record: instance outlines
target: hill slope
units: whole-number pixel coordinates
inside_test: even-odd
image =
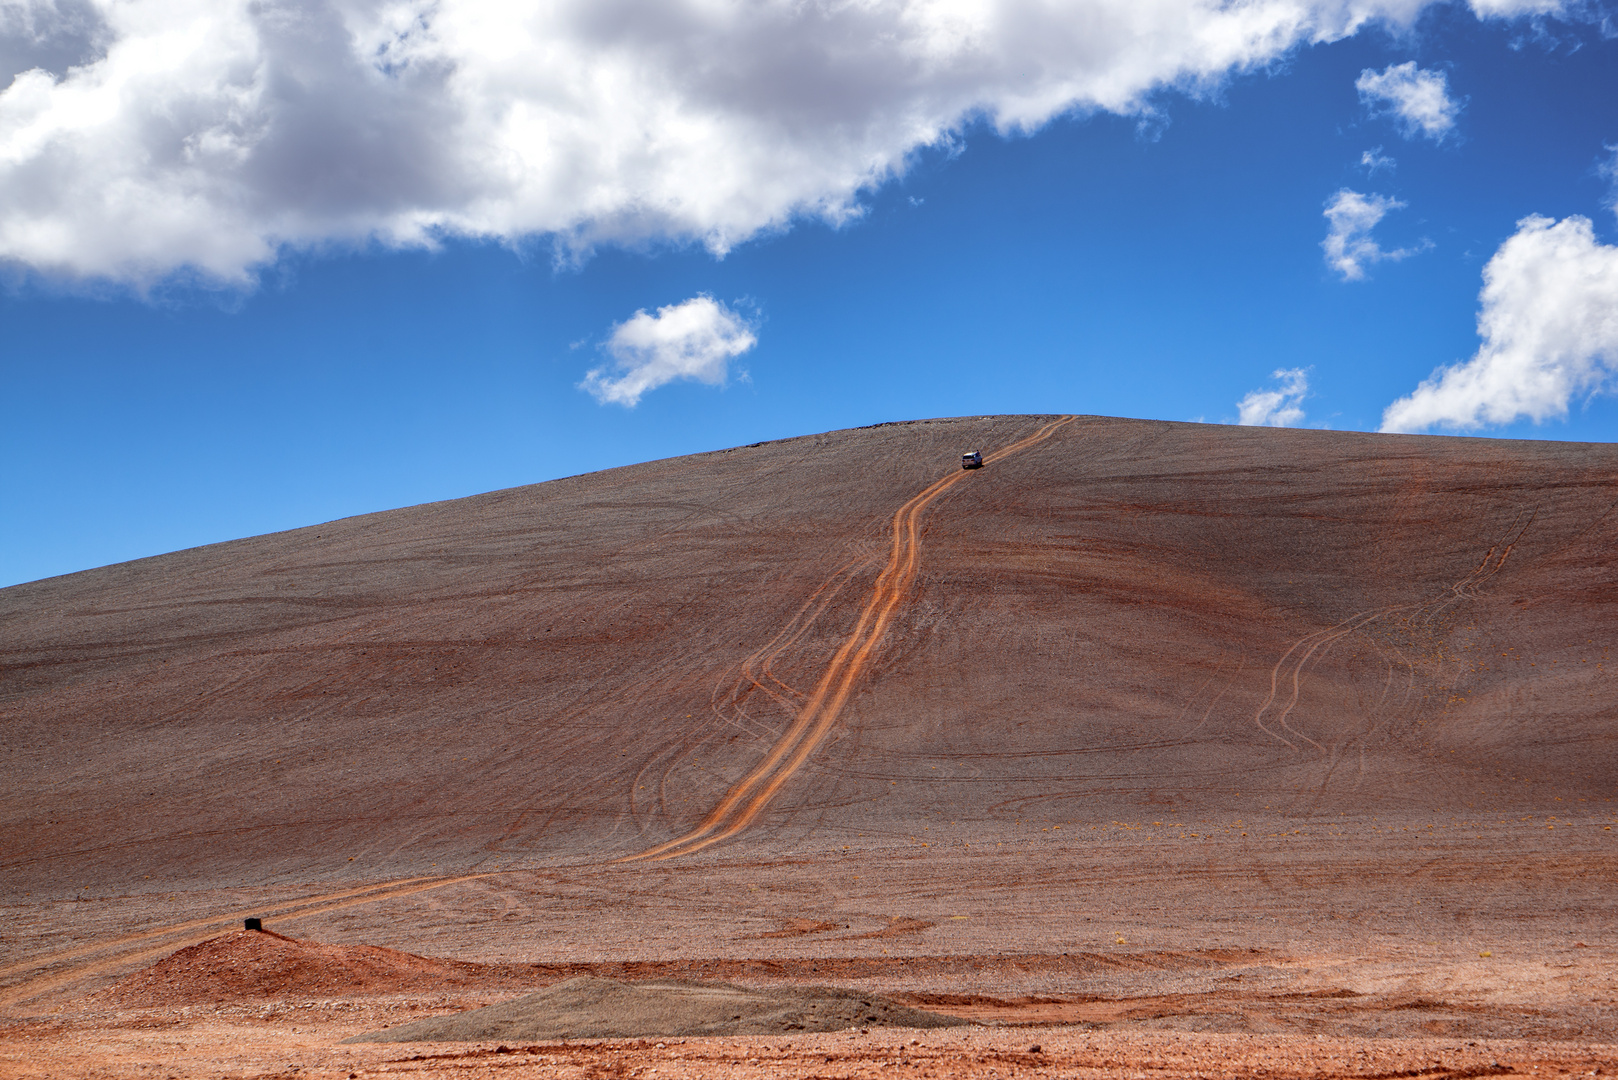
[[[0,863],[12,894],[141,879],[194,883],[356,878],[635,855],[686,835],[769,758],[859,625],[893,553],[894,513],[940,478],[960,478],[918,512],[914,570],[828,728],[733,836],[709,850],[812,848],[930,828],[962,842],[1019,815],[1081,821],[1209,811],[1310,816],[1440,810],[1498,811],[1611,798],[1617,761],[1610,651],[1618,597],[1618,447],[1271,430],[1082,417],[975,473],[958,473],[961,450],[1008,448],[1057,418],[998,417],[881,425],[648,464],[203,548],[0,590],[0,714],[7,762]]]

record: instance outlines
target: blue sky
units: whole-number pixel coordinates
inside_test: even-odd
[[[150,99],[142,120],[85,121],[82,100],[113,80],[135,0],[4,0],[0,105],[0,365],[7,407],[0,439],[0,586],[211,542],[689,452],[889,420],[948,415],[1071,412],[1215,422],[1250,420],[1373,432],[1441,366],[1460,367],[1396,417],[1404,430],[1598,441],[1618,438],[1618,273],[1611,165],[1618,140],[1618,47],[1595,8],[1506,0],[1477,5],[1398,2],[1359,24],[1323,0],[1316,18],[1208,61],[1194,44],[1141,58],[1151,26],[1080,35],[1071,52],[993,29],[1000,68],[975,60],[942,82],[870,87],[848,71],[747,64],[719,91],[675,78],[725,41],[669,28],[692,55],[680,61],[641,25],[646,67],[678,104],[667,135],[601,166],[597,147],[642,137],[610,126],[642,100],[575,107],[580,130],[540,156],[597,172],[582,195],[564,183],[455,194],[507,167],[479,157],[490,140],[430,141],[380,89],[301,142],[258,135],[226,165],[196,164],[217,124],[162,137],[185,149],[163,170],[121,164],[120,154],[151,160],[150,117],[208,82],[179,68],[120,75],[120,101]],[[1327,260],[1328,206],[1377,219],[1346,237],[1354,275]],[[353,53],[364,33],[308,2],[287,10]],[[497,70],[486,40],[442,30],[432,47],[459,50],[464,71]],[[410,86],[412,114],[468,105],[464,86]],[[1043,5],[1077,23],[1117,6],[1112,0]],[[674,157],[658,155],[684,131],[723,126]],[[261,131],[296,130],[282,92]],[[747,42],[799,33],[759,17]],[[489,77],[484,96],[536,94]],[[1409,90],[1408,100],[1365,93],[1355,85]],[[453,178],[410,189],[412,170]],[[343,177],[309,194],[307,176]],[[574,75],[595,79],[586,48]]]

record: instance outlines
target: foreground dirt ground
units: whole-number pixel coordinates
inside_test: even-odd
[[[446,1077],[830,1077],[959,1076],[986,1077],[1361,1077],[1365,1078],[1510,1076],[1533,1077],[1611,1075],[1618,1066],[1618,1048],[1608,1044],[1551,1045],[1517,1040],[1341,1039],[1318,1036],[1264,1036],[1172,1032],[1096,1033],[1071,1028],[967,1029],[927,1032],[900,1029],[780,1038],[657,1040],[507,1046],[470,1044],[332,1046],[345,1027],[311,1020],[292,1032],[226,1021],[175,1025],[137,1037],[130,1031],[143,1020],[101,1023],[90,1037],[70,1038],[66,1032],[38,1035],[4,1062],[8,1076],[254,1077],[277,1076],[344,1078],[390,1075]]]
[[[299,917],[293,890],[278,899],[288,918],[253,888],[185,898],[187,913],[265,911],[268,927],[293,936],[273,964],[257,934],[203,928],[206,944],[177,966],[171,900],[137,894],[64,902],[32,922],[65,958],[11,984],[10,1021],[0,1028],[0,1073],[10,1076],[365,1076],[398,1071],[439,1076],[862,1076],[914,1070],[918,1075],[1339,1076],[1609,1075],[1618,1067],[1618,926],[1607,827],[1590,815],[1467,828],[1340,821],[1317,837],[1261,824],[1159,835],[1127,823],[1067,841],[1033,826],[1011,853],[887,844],[768,860],[710,857],[672,864],[585,865],[500,873],[364,903],[328,902]],[[682,977],[767,986],[826,984],[865,989],[973,1021],[969,1029],[534,1045],[338,1045],[355,1034],[508,999],[583,972],[618,978]],[[390,966],[309,942],[381,945],[434,958]]]
[[[1271,431],[1095,418],[1002,417],[887,425],[668,461],[237,542],[0,590],[0,1074],[9,1076],[578,1075],[787,1075],[1446,1076],[1611,1074],[1618,1035],[1618,719],[1609,664],[1618,617],[1618,448],[1562,444]],[[510,998],[579,973],[858,987],[974,1021],[972,1028],[561,1046],[340,1046],[358,1032]],[[240,922],[253,916],[303,946],[272,964]],[[963,476],[954,463],[976,446],[989,463]],[[350,950],[402,949],[408,963]]]

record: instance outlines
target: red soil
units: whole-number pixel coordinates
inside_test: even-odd
[[[478,986],[498,986],[502,972],[483,965],[431,959],[392,949],[369,946],[349,946],[300,941],[267,931],[240,931],[181,949],[157,963],[122,979],[98,996],[106,1004],[124,1008],[166,1007],[295,998],[434,992]]]

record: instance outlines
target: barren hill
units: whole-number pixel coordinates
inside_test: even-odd
[[[201,548],[0,590],[0,722],[6,755],[0,867],[9,896],[138,882],[204,884],[386,878],[636,855],[830,849],[879,837],[971,845],[1016,819],[1083,823],[1214,814],[1320,821],[1346,814],[1551,812],[1613,797],[1618,753],[1610,651],[1618,618],[1618,447],[1257,429],[1095,418],[994,417],[890,424],[674,459]],[[991,459],[982,470],[959,471],[959,453],[978,447]]]

